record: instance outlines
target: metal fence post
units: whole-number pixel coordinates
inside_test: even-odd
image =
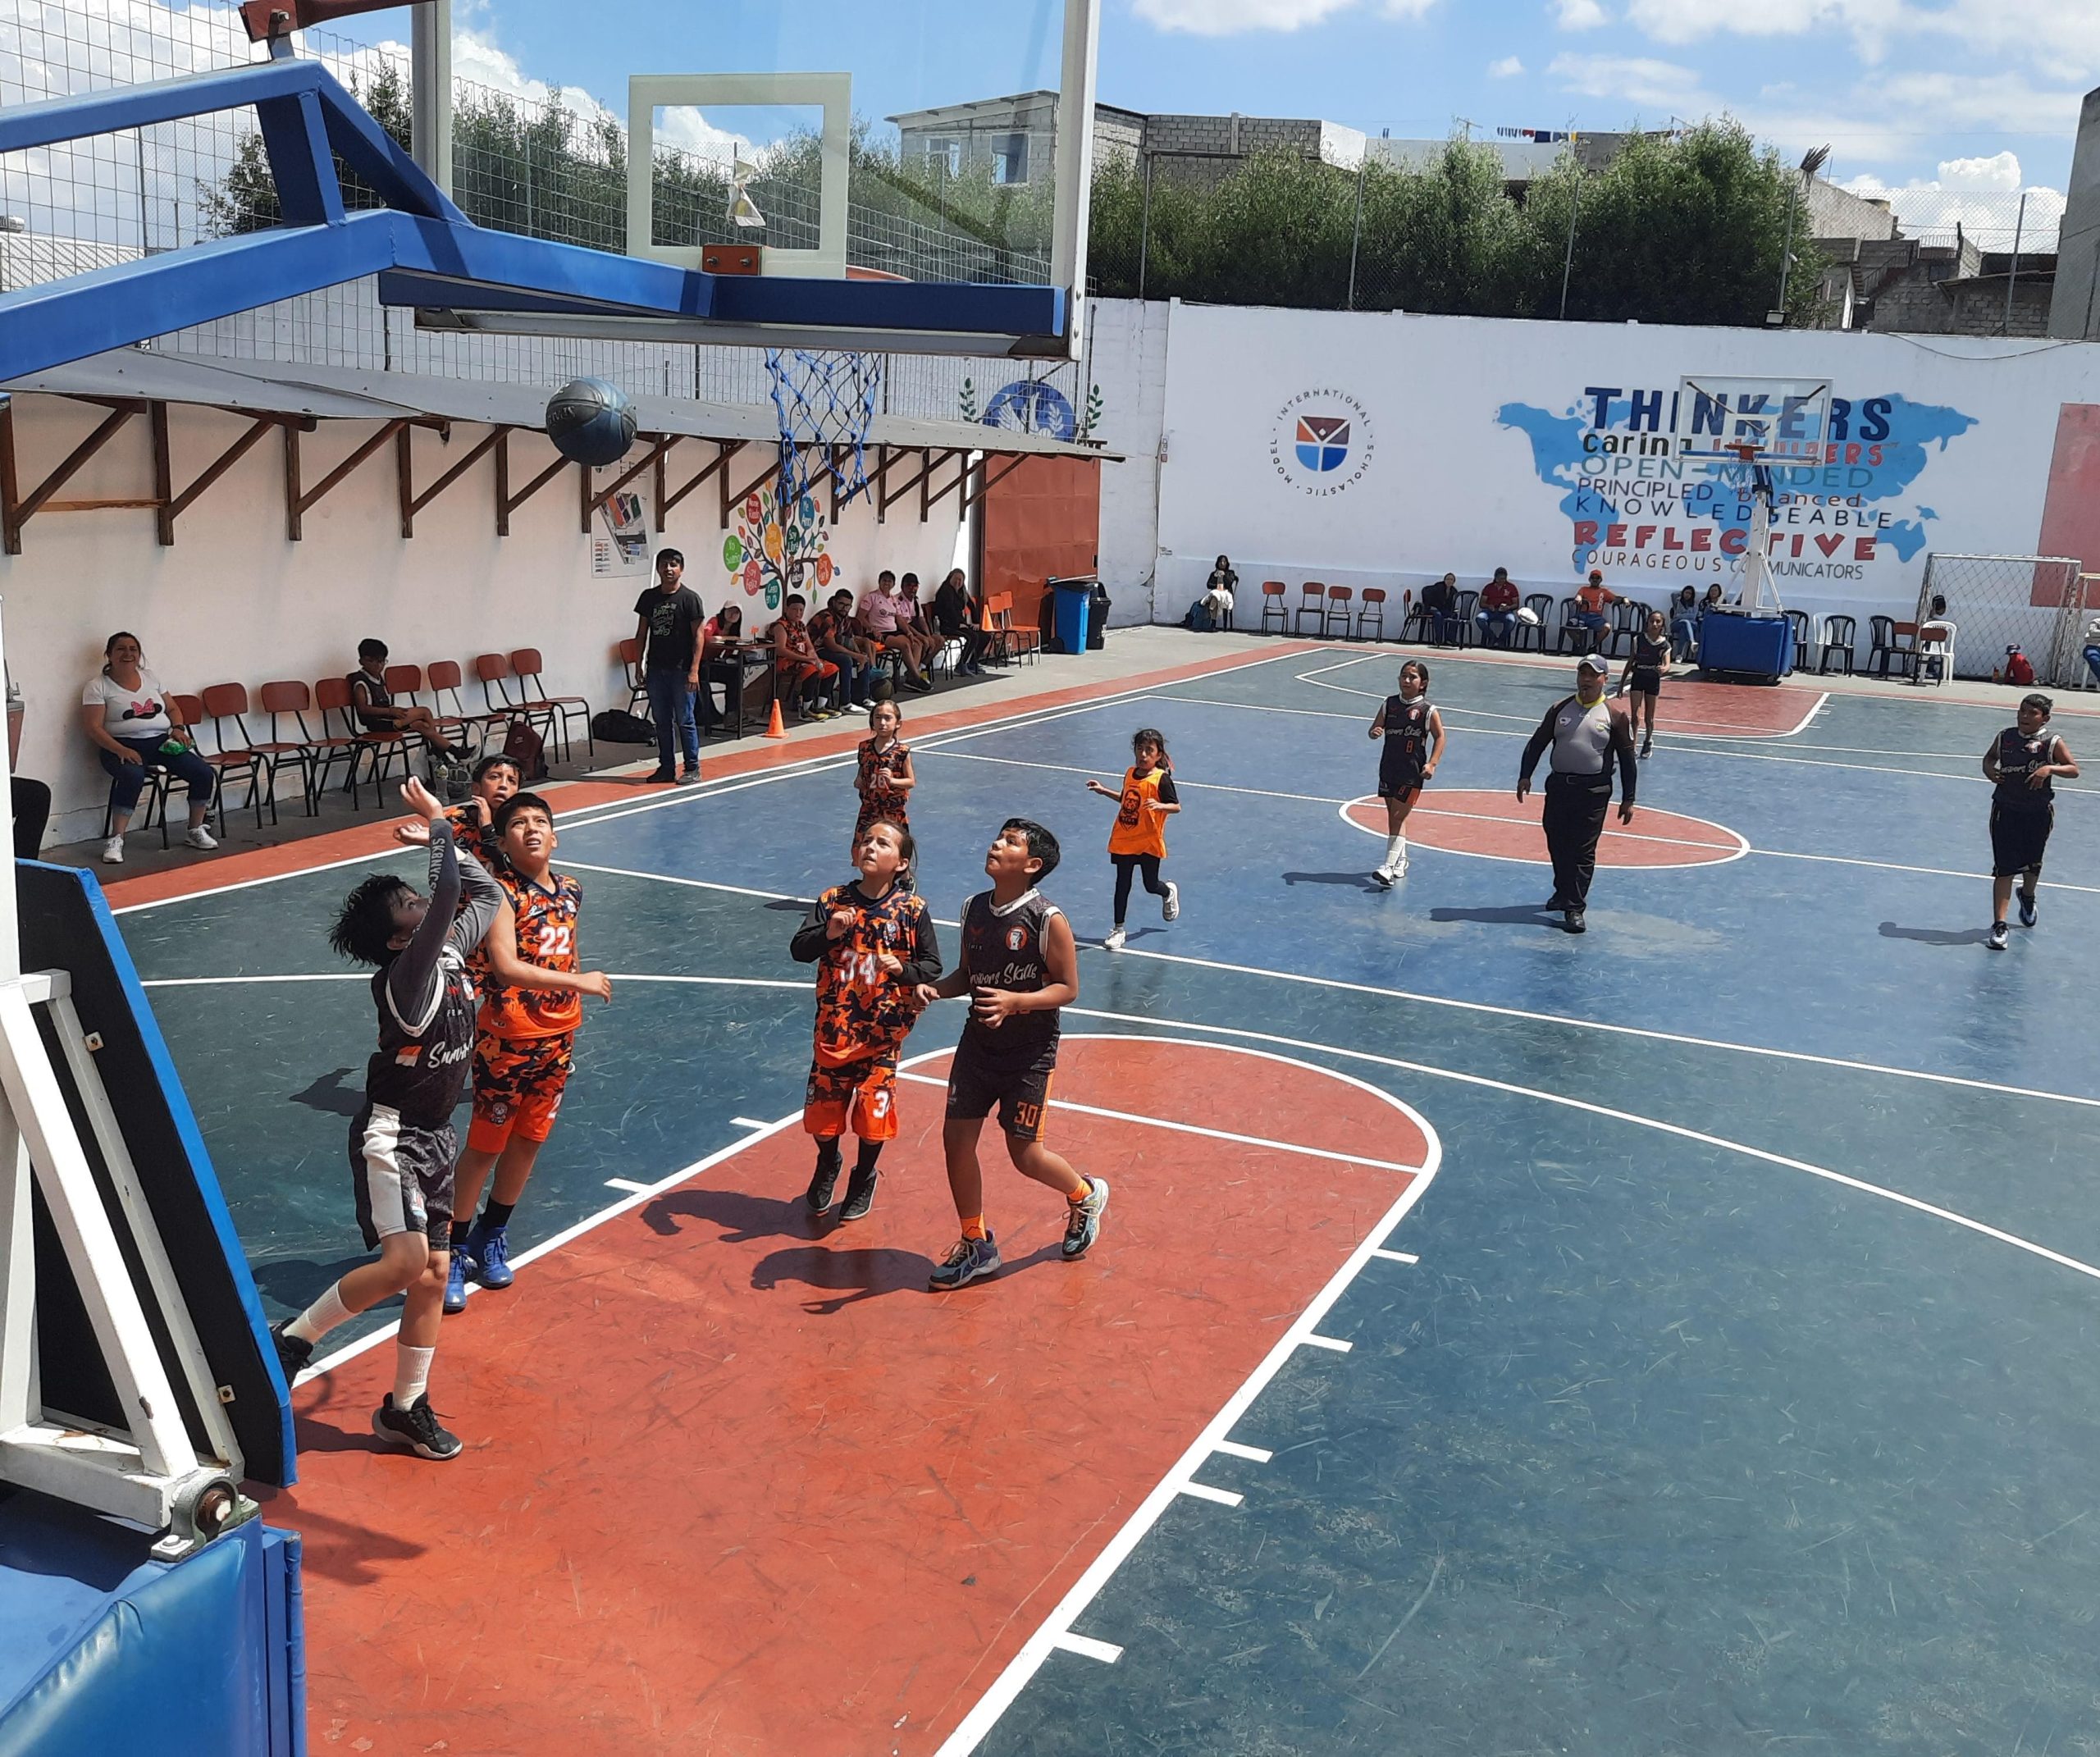
[[[2014,295],[2018,272],[2020,251],[2024,228],[2024,218],[2028,199],[2026,192],[2021,193],[2016,217],[2015,236],[2012,247],[2002,333],[2009,335],[2014,306]]]
[[[1571,211],[1568,233],[1564,265],[1564,276],[1559,303],[1559,320],[1565,321],[1572,265],[1573,251],[1577,235],[1577,219],[1579,210],[1580,171],[1577,167],[1571,180]]]
[[[1366,171],[1367,167],[1367,151],[1359,161],[1358,175],[1356,184],[1350,262],[1345,309],[1353,311],[1358,270]]]
[[[1137,280],[1137,298],[1141,302],[1145,299],[1148,260],[1149,217],[1152,199],[1154,155],[1148,151],[1145,153],[1144,186],[1140,233],[1140,254]]]

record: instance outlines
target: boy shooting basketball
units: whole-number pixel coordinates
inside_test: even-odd
[[[955,1289],[1002,1267],[995,1236],[986,1225],[978,1143],[984,1119],[996,1107],[1015,1168],[1065,1196],[1068,1211],[1061,1253],[1067,1262],[1083,1257],[1095,1240],[1110,1193],[1105,1180],[1083,1176],[1042,1142],[1060,1034],[1059,1009],[1078,998],[1076,950],[1068,921],[1035,888],[1059,863],[1058,843],[1048,829],[1026,819],[1008,819],[988,852],[984,867],[993,888],[971,898],[964,910],[960,962],[947,976],[917,991],[922,1003],[971,995],[971,1011],[952,1062],[943,1138],[948,1179],[961,1226],[961,1239],[929,1279],[934,1290]]]

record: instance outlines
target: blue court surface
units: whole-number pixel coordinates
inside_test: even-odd
[[[1046,886],[1080,936],[1082,996],[1067,1030],[1235,1043],[1341,1072],[1404,1101],[1441,1143],[1441,1164],[1399,1227],[1331,1288],[1318,1334],[1254,1386],[1201,1481],[1239,1504],[1182,1492],[1131,1527],[1072,1534],[1102,1552],[1080,1594],[1027,1608],[1028,1650],[986,1670],[944,1750],[1011,1753],[1988,1753],[2100,1751],[2092,1607],[2100,1600],[2100,1061],[2090,996],[2100,903],[2100,810],[2092,782],[2062,786],[2037,926],[1990,952],[1984,747],[2010,714],[1896,687],[1873,695],[1764,691],[1791,732],[1684,736],[1669,686],[1640,803],[1735,833],[1728,860],[1600,869],[1583,938],[1541,913],[1548,871],[1425,825],[1397,889],[1372,886],[1382,844],[1344,815],[1376,784],[1367,723],[1403,656],[1396,648],[1294,648],[1236,669],[927,738],[911,814],[944,946],[1002,818],[1038,817],[1063,839],[1064,864]],[[585,963],[615,973],[615,1003],[588,1016],[567,1106],[512,1230],[541,1247],[797,1112],[810,1052],[809,983],[786,947],[806,899],[843,878],[854,808],[848,757],[575,814],[556,859],[583,880]],[[372,1029],[362,979],[331,965],[322,938],[331,904],[376,860],[144,906],[122,915],[274,1317],[358,1259],[343,1148]],[[1110,806],[1081,783],[1120,774],[1139,725],[1166,732],[1185,808],[1167,828],[1185,912],[1169,927],[1140,892],[1125,952],[1107,954]],[[1452,742],[1430,796],[1511,792],[1522,743],[1573,668],[1429,656]],[[1218,1132],[1265,1139],[1262,1084],[1252,1077]],[[961,1009],[929,1014],[911,1052],[952,1044]],[[2092,720],[2062,714],[2073,753],[2100,762]],[[939,1185],[934,1158],[889,1173]]]

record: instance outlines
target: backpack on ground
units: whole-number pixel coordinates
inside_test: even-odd
[[[594,715],[590,723],[593,739],[614,743],[654,745],[657,737],[651,721],[625,710],[609,709]]]
[[[504,737],[501,753],[518,765],[523,784],[527,787],[546,778],[549,773],[546,760],[544,740],[524,720],[513,719]]]
[[[1214,618],[1210,608],[1203,600],[1199,599],[1192,604],[1184,619],[1183,626],[1192,632],[1214,632]]]

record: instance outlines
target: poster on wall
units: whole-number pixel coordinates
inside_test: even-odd
[[[804,494],[790,505],[775,495],[752,492],[737,510],[735,527],[724,540],[722,559],[732,587],[741,586],[747,597],[762,600],[765,610],[777,614],[787,593],[799,593],[807,600],[830,588],[836,574],[827,528],[812,495]]]
[[[650,538],[642,497],[637,493],[624,491],[613,494],[598,509],[599,517],[591,537],[592,577],[600,579],[646,577],[651,573]]]

